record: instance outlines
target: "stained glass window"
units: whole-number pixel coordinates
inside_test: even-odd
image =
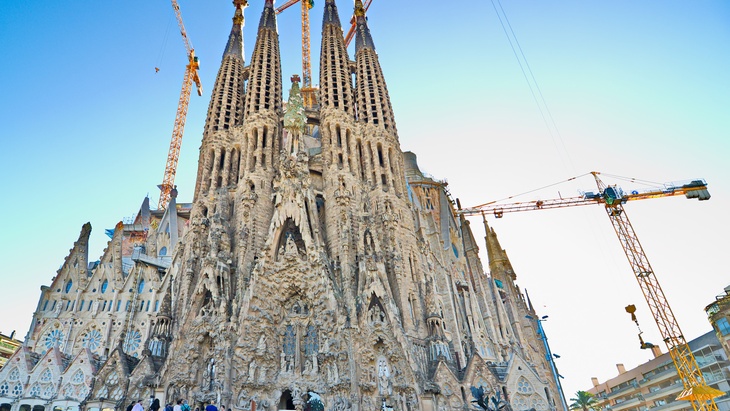
[[[45,369],[41,375],[40,380],[42,382],[50,382],[52,379],[52,374],[50,370],[49,369]]]
[[[71,382],[75,384],[80,384],[84,382],[84,374],[81,370],[77,370],[77,371],[73,376]]]
[[[75,398],[76,396],[75,388],[74,386],[70,384],[66,384],[62,392],[65,397],[70,398]]]
[[[133,354],[139,347],[142,340],[142,335],[138,330],[134,330],[126,334],[125,341],[123,347],[124,352],[128,354]]]
[[[317,354],[318,350],[318,340],[317,331],[315,326],[311,325],[307,327],[307,334],[304,341],[305,345],[305,355],[310,356],[314,354]]]
[[[45,398],[50,398],[54,396],[55,394],[55,390],[54,386],[49,384],[45,388],[42,396]]]
[[[34,384],[36,385],[33,385],[29,392],[29,394],[31,397],[36,396],[40,396],[41,390],[40,386],[38,384]]]
[[[118,375],[116,371],[114,371],[108,376],[106,380],[106,384],[110,386],[115,385],[118,383],[119,379]]]
[[[7,395],[9,391],[9,387],[7,383],[6,382],[2,382],[4,383],[0,384],[0,396],[7,396]]]
[[[288,325],[285,332],[284,337],[283,350],[285,355],[294,355],[296,347],[296,333],[292,325]]]
[[[16,397],[21,395],[23,391],[22,389],[22,385],[19,383],[18,383],[13,387],[12,394],[13,396],[17,396]]]
[[[92,329],[92,330],[86,333],[82,340],[82,347],[89,348],[92,352],[96,352],[97,349],[101,346],[102,340],[102,336],[100,332],[96,329]]]
[[[112,391],[111,398],[115,400],[120,400],[123,396],[123,391],[121,387],[117,387],[113,392]]]
[[[64,337],[63,332],[59,329],[53,329],[47,333],[44,339],[44,343],[47,349],[49,349],[55,346],[59,346],[60,347],[63,341]]]
[[[10,372],[8,376],[8,380],[12,381],[16,381],[19,380],[20,376],[19,368],[15,367]]]
[[[529,394],[533,392],[533,389],[529,382],[523,377],[520,377],[520,378],[517,383],[517,392],[525,394]]]
[[[78,394],[80,399],[86,398],[89,393],[89,387],[82,385],[80,389]]]

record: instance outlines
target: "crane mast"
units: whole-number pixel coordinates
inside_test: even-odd
[[[158,186],[161,191],[160,198],[158,204],[159,209],[165,209],[170,201],[171,192],[174,187],[174,183],[179,156],[186,119],[193,81],[196,84],[198,96],[202,96],[202,87],[198,71],[199,69],[199,62],[194,50],[191,45],[187,35],[178,4],[176,0],[171,0],[186,50],[188,58],[180,96],[176,113],[172,136],[168,153],[162,184]]]
[[[314,5],[313,0],[289,0],[281,6],[276,9],[277,15],[298,2],[301,3],[301,19],[302,25],[301,29],[302,39],[302,85],[301,92],[305,108],[313,108],[316,104],[316,96],[317,88],[312,86],[311,61],[311,51],[310,26],[309,11]]]
[[[647,303],[669,352],[684,388],[677,399],[690,401],[695,411],[718,411],[714,398],[725,394],[707,385],[700,368],[682,332],[675,316],[623,207],[626,201],[666,197],[683,194],[688,198],[706,200],[710,198],[706,183],[701,178],[682,185],[667,185],[664,189],[638,193],[624,194],[618,186],[607,186],[600,178],[598,172],[592,172],[598,188],[598,194],[588,193],[581,197],[566,198],[507,204],[488,203],[459,211],[463,215],[485,214],[492,213],[499,219],[506,212],[514,212],[569,207],[593,204],[603,204]]]

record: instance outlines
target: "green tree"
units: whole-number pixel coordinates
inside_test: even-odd
[[[571,403],[568,407],[572,410],[580,410],[585,411],[594,410],[598,402],[594,395],[588,392],[582,391],[576,391],[576,398],[570,398]]]

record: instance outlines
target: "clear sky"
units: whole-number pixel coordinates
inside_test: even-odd
[[[713,198],[703,203],[676,198],[631,202],[626,209],[688,340],[712,330],[702,309],[730,284],[727,265],[730,194],[730,4],[726,1],[503,1],[502,5],[551,114],[546,125],[490,1],[457,2],[373,0],[368,19],[389,88],[403,149],[417,152],[422,170],[449,182],[449,190],[465,207],[507,197],[593,171],[659,182],[706,178]],[[0,108],[0,262],[0,279],[4,288],[0,332],[26,334],[42,283],[49,284],[87,220],[92,223],[91,260],[100,257],[108,239],[102,231],[135,214],[147,193],[155,205],[165,164],[186,57],[169,1],[0,2],[0,42],[2,49]],[[645,340],[660,344],[660,336],[602,207],[510,214],[501,220],[490,219],[517,272],[519,286],[527,290],[540,315],[550,316],[544,324],[569,399],[576,390],[590,388],[592,375],[603,381],[616,375],[617,362],[630,368],[651,359],[651,353],[639,349],[637,330],[623,307],[635,303]],[[182,201],[191,201],[206,107],[230,27],[233,8],[230,1],[179,1],[187,29],[200,60],[205,97],[192,96],[176,181]],[[301,71],[299,9],[294,6],[279,19],[284,78]],[[522,201],[576,195],[578,189],[593,190],[596,183],[585,178],[518,198]],[[263,0],[250,0],[245,30],[246,58],[250,56]],[[317,0],[311,13],[314,81],[318,78],[319,37],[323,0]],[[347,23],[351,2],[340,1],[341,20]],[[481,239],[480,219],[471,222]],[[625,189],[642,187],[622,182]]]

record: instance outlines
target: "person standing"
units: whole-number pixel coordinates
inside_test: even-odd
[[[215,405],[215,400],[211,400],[209,404],[205,407],[205,411],[218,411],[218,409]]]
[[[182,411],[182,399],[178,399],[176,403],[173,408],[173,411]]]
[[[155,398],[154,398],[150,406],[150,410],[153,411],[159,411],[161,407],[159,399]]]
[[[144,411],[144,408],[142,404],[143,399],[139,399],[134,405],[132,408],[132,411]]]
[[[191,411],[191,409],[187,401],[188,400],[182,400],[181,409],[183,411]]]

